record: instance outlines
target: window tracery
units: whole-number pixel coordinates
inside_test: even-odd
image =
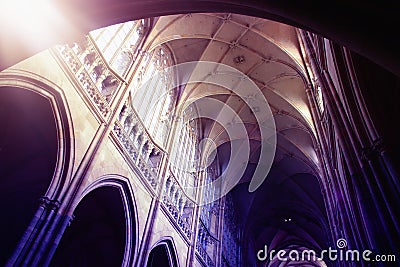
[[[231,193],[228,193],[225,198],[224,216],[222,244],[222,257],[224,262],[223,266],[228,266],[230,267],[239,266],[240,252],[239,242],[240,240],[240,234],[239,229],[237,224],[237,220],[234,208],[234,205]]]
[[[124,23],[112,25],[111,26],[95,30],[89,33],[90,37],[91,37],[108,64],[117,73],[121,76],[126,76],[129,68],[132,65],[136,58],[138,53],[141,41],[144,39],[146,26],[149,22],[147,20],[141,19],[143,20],[131,21]]]
[[[169,129],[170,131],[172,112],[176,99],[176,95],[174,86],[174,75],[173,70],[169,68],[174,65],[171,51],[164,46],[160,46],[149,53],[144,53],[141,63],[138,70],[137,79],[131,90],[132,100],[133,106],[139,115],[144,124],[152,136],[161,146],[165,146]]]

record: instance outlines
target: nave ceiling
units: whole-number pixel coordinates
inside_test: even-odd
[[[179,95],[178,110],[195,105],[199,114],[218,114],[222,111],[220,105],[195,104],[209,98],[209,103],[216,101],[231,108],[238,117],[227,118],[223,121],[236,121],[239,117],[246,130],[245,135],[232,137],[228,132],[227,126],[210,119],[198,119],[200,131],[200,139],[207,139],[209,147],[203,147],[203,152],[208,155],[217,156],[222,169],[226,168],[229,160],[236,160],[235,156],[230,154],[232,144],[248,140],[250,147],[250,154],[246,170],[233,194],[239,213],[239,217],[244,218],[241,223],[249,232],[255,249],[267,242],[306,240],[301,246],[317,248],[325,243],[323,226],[325,217],[323,201],[318,181],[318,160],[315,148],[315,132],[306,93],[307,80],[296,29],[290,26],[259,18],[233,14],[215,13],[211,14],[190,14],[159,17],[144,46],[144,50],[150,50],[160,45],[167,47],[172,51],[176,64],[197,61],[209,61],[230,66],[247,75],[256,85],[268,102],[275,122],[277,146],[271,170],[262,186],[253,195],[247,192],[248,185],[259,161],[261,141],[260,128],[253,112],[243,99],[233,91],[213,84],[201,83],[187,84]],[[291,212],[294,219],[291,228],[278,229],[280,224]],[[249,94],[248,98],[257,97]]]

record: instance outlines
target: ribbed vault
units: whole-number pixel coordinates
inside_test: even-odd
[[[163,17],[159,18],[144,48],[149,51],[161,44],[168,46],[173,53],[176,64],[194,61],[208,61],[225,64],[239,70],[252,80],[269,103],[276,126],[277,140],[277,148],[272,168],[265,183],[253,194],[248,193],[247,188],[256,167],[259,163],[261,140],[260,127],[256,119],[255,112],[246,103],[258,95],[249,95],[244,99],[228,88],[206,83],[192,83],[185,86],[181,91],[177,106],[178,110],[191,106],[195,107],[198,113],[220,115],[221,105],[202,105],[200,100],[218,101],[232,110],[234,115],[223,119],[233,125],[239,121],[245,129],[244,134],[231,136],[223,124],[208,118],[197,118],[200,131],[199,138],[208,140],[203,148],[204,156],[217,157],[222,171],[227,167],[229,161],[235,161],[235,155],[231,155],[231,146],[249,142],[250,150],[246,169],[238,185],[233,191],[234,200],[242,219],[240,223],[244,230],[245,237],[251,243],[246,248],[250,262],[255,259],[254,252],[267,244],[279,249],[294,245],[319,250],[327,243],[326,232],[327,227],[325,210],[319,182],[318,158],[315,149],[315,135],[306,93],[306,85],[296,28],[258,18],[232,14],[188,14]],[[284,220],[290,217],[291,221],[285,225]],[[233,162],[237,165],[243,162]]]

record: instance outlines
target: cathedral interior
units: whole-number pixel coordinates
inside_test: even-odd
[[[57,267],[110,266],[167,267],[192,266],[200,267],[329,266],[399,266],[400,222],[400,142],[398,136],[400,85],[400,41],[394,37],[400,22],[394,7],[388,0],[378,4],[351,5],[337,2],[327,6],[306,1],[301,4],[284,1],[220,1],[148,0],[31,1],[17,0],[12,4],[0,3],[0,206],[3,215],[0,221],[0,266],[52,266]]]

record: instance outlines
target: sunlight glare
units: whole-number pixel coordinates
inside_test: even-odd
[[[54,16],[54,9],[52,5],[51,0],[10,0],[6,1],[1,1],[2,12],[1,10],[3,20],[4,18],[9,22],[13,24],[9,24],[18,27],[19,30],[25,28],[27,29],[38,28],[46,26],[46,23],[51,23],[47,19]]]
[[[19,36],[32,45],[44,43],[54,37],[54,34],[60,33],[54,30],[63,23],[65,22],[64,18],[55,7],[52,0],[0,0],[0,25],[3,30],[9,34]]]

